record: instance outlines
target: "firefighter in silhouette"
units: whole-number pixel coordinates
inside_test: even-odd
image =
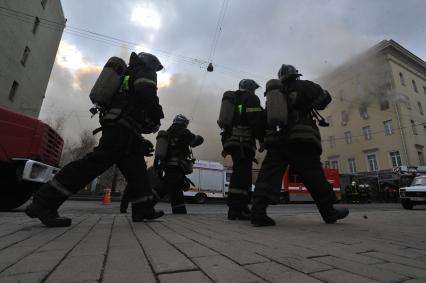
[[[193,164],[195,160],[192,155],[192,148],[201,145],[204,140],[202,136],[193,134],[188,128],[189,121],[184,115],[180,114],[173,119],[173,124],[165,131],[160,131],[157,137],[156,156],[154,165],[162,179],[159,184],[155,187],[153,191],[156,201],[158,201],[168,194],[171,202],[171,206],[173,214],[187,214],[183,192],[190,187],[190,182],[186,175],[192,173]],[[159,150],[163,142],[166,142],[163,148]],[[161,154],[159,151],[163,151]]]
[[[269,80],[266,86],[266,123],[265,145],[267,153],[261,167],[255,186],[251,218],[251,223],[256,226],[268,226],[275,225],[275,221],[266,214],[268,204],[279,202],[279,196],[282,184],[282,177],[289,164],[296,171],[309,191],[315,202],[323,219],[327,223],[334,223],[338,220],[346,217],[349,212],[346,208],[334,208],[336,198],[331,185],[325,178],[320,160],[320,156],[322,152],[321,139],[317,123],[321,126],[329,126],[316,110],[323,110],[331,101],[331,96],[318,85],[310,81],[298,79],[301,75],[292,65],[282,65],[278,73],[278,79]]]
[[[128,66],[121,58],[113,57],[108,61],[95,84],[100,91],[101,96],[94,99],[91,91],[91,99],[100,103],[111,88],[110,83],[118,82],[117,91],[111,95],[111,100],[100,109],[100,121],[101,127],[93,132],[102,131],[102,135],[97,146],[93,151],[82,158],[68,164],[57,173],[52,180],[43,186],[34,195],[32,203],[26,208],[26,215],[38,218],[48,227],[62,227],[71,225],[71,219],[58,216],[58,208],[67,198],[80,190],[115,163],[124,176],[127,182],[127,189],[132,205],[132,221],[137,222],[160,217],[165,213],[154,209],[154,199],[148,178],[144,156],[153,151],[153,145],[140,134],[156,133],[160,126],[160,121],[164,116],[157,94],[157,72],[163,68],[157,57],[151,54],[142,52],[138,54],[132,52]]]
[[[259,100],[254,91],[260,86],[254,80],[248,79],[244,79],[239,82],[239,89],[235,91],[226,91],[223,97],[218,123],[222,130],[221,136],[223,147],[222,156],[231,155],[233,163],[232,172],[230,181],[227,201],[228,207],[228,220],[250,220],[249,197],[252,185],[252,164],[254,160],[256,149],[256,138],[259,142],[260,146],[259,151],[263,151],[263,135],[262,118],[264,113]]]

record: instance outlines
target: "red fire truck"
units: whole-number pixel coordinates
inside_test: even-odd
[[[301,178],[289,167],[288,168],[283,177],[282,187],[281,202],[286,203],[296,201],[294,202],[303,201],[313,201],[313,200],[308,191],[302,182]],[[334,191],[339,201],[341,197],[339,173],[337,169],[323,168],[324,173],[327,180],[332,184]]]
[[[15,208],[23,204],[31,197],[32,193],[44,183],[50,180],[57,171],[62,152],[63,140],[52,128],[38,119],[14,112],[6,109],[0,108],[0,210],[7,210]]]

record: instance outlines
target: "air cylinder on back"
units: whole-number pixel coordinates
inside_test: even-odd
[[[220,128],[227,128],[232,127],[232,123],[234,115],[235,107],[235,93],[232,91],[227,91],[223,94],[219,117],[217,122]]]
[[[268,126],[275,129],[279,129],[287,125],[288,118],[287,99],[285,95],[282,90],[283,90],[282,82],[277,79],[270,79],[266,84],[266,108],[267,120]]]
[[[122,81],[122,77],[127,67],[127,66],[124,60],[118,57],[111,57],[107,62],[104,67],[94,85],[91,91],[89,96],[93,104],[98,105],[102,107],[108,107],[111,103],[112,99],[114,95],[119,89],[121,85]]]
[[[155,158],[159,160],[165,160],[167,156],[168,150],[169,139],[168,132],[163,130],[162,130],[158,132],[156,139],[155,154]]]

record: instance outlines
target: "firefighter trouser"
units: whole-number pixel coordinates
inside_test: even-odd
[[[68,164],[64,167],[55,175],[54,179],[41,189],[40,191],[54,189],[67,197],[77,192],[82,189],[96,177],[100,175],[114,164],[116,164],[126,179],[129,199],[135,203],[141,204],[151,202],[153,198],[146,168],[146,164],[144,158],[145,149],[140,139],[132,132],[127,129],[117,125],[103,128],[102,136],[97,147],[90,153],[79,159]]]
[[[178,166],[167,166],[165,169],[165,173],[164,177],[157,186],[154,190],[154,194],[159,200],[168,194],[170,198],[173,213],[186,212],[183,190],[185,189],[185,175],[182,168]]]
[[[298,144],[268,149],[267,153],[261,167],[256,183],[253,198],[262,198],[274,203],[278,203],[281,189],[283,184],[283,176],[288,165],[300,176],[304,184],[310,193],[313,199],[318,203],[326,203],[334,201],[334,193],[330,184],[325,177],[320,160],[320,152],[310,144]]]
[[[239,148],[231,152],[231,156],[233,161],[232,173],[229,186],[228,195],[228,205],[231,209],[235,209],[237,210],[246,208],[249,202],[249,196],[251,191],[252,181],[252,164],[254,157],[254,152],[251,150]]]

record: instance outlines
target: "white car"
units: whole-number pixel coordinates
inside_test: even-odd
[[[414,205],[422,204],[426,204],[426,175],[422,175],[424,176],[419,176],[414,178],[410,186],[406,187],[400,188],[399,193],[402,206],[406,209],[412,209]]]

